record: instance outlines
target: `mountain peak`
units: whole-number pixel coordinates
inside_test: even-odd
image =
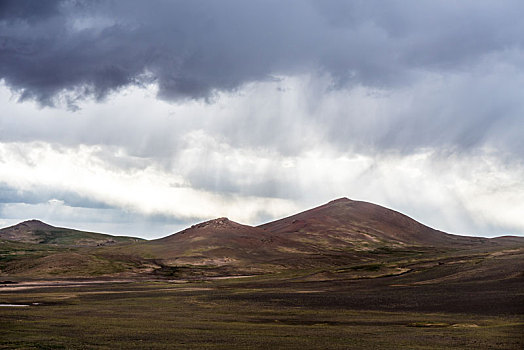
[[[211,220],[196,224],[191,226],[191,229],[198,228],[223,228],[240,225],[240,224],[237,223],[230,220],[226,217],[221,217],[219,218],[213,219]]]
[[[44,222],[37,219],[30,219],[32,220],[27,220],[20,223],[28,226],[39,226],[54,227]]]
[[[48,224],[36,219],[30,219],[32,220],[27,220],[20,223],[12,226],[12,228],[20,228],[24,227],[30,229],[47,229],[54,228],[54,226]]]
[[[346,197],[342,197],[334,200],[331,200],[331,201],[327,203],[329,204],[344,203],[352,202],[352,200]]]

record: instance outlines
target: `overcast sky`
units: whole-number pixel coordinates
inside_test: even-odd
[[[395,1],[277,0],[106,1],[0,0],[0,227],[35,217],[55,225],[150,238],[165,236],[200,221],[223,216],[242,223],[256,224],[286,216],[340,197],[368,201],[398,210],[432,227],[452,233],[483,236],[524,235],[524,6],[522,1]]]

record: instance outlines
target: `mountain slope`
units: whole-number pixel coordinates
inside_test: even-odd
[[[115,236],[104,234],[57,227],[52,226],[38,220],[28,220],[13,226],[0,229],[0,239],[27,243],[46,244],[52,244],[74,246],[93,246],[108,245],[125,242],[133,242],[143,240],[138,238],[121,236]]]
[[[321,249],[351,248],[360,249],[372,248],[385,245],[399,247],[414,245],[425,246],[452,246],[459,247],[492,244],[491,240],[486,238],[468,237],[448,234],[428,227],[398,212],[370,203],[341,198],[320,206],[289,217],[258,226],[266,232],[283,236],[294,241],[316,245]]]

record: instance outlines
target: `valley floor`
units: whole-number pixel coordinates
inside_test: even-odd
[[[351,280],[329,278],[324,280],[319,272],[311,274],[288,272],[280,274],[241,278],[192,281],[116,280],[60,280],[6,284],[0,289],[0,304],[23,304],[29,307],[0,307],[0,348],[41,349],[182,349],[186,348],[205,349],[376,349],[524,349],[521,279],[509,280],[503,284],[475,283],[410,284],[410,274],[372,279]]]

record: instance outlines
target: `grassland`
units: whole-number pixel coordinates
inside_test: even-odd
[[[452,310],[437,312],[408,311],[409,305],[401,296],[396,304],[367,303],[358,308],[344,301],[344,297],[372,294],[378,291],[373,285],[363,284],[357,287],[329,282],[294,282],[294,275],[283,275],[204,281],[186,283],[163,281],[119,282],[97,282],[80,286],[42,287],[5,291],[0,294],[0,301],[6,303],[39,304],[21,308],[0,307],[0,348],[47,349],[127,349],[136,348],[159,349],[172,348],[227,349],[236,348],[249,349],[274,348],[297,349],[387,349],[398,348],[421,349],[520,349],[524,345],[522,337],[523,318],[519,315],[502,312],[492,315],[481,310],[471,313]]]

